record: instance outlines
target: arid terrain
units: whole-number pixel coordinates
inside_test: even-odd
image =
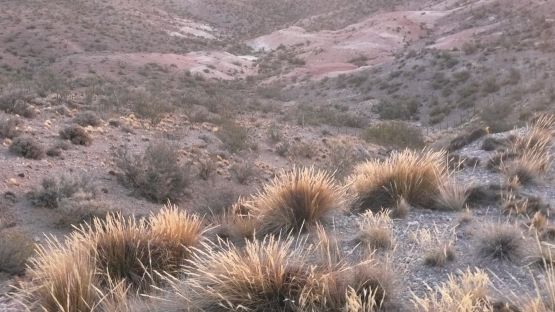
[[[555,218],[551,212],[555,201],[554,137],[555,133],[555,0],[0,0],[0,311],[86,312],[191,311],[298,311],[555,312]]]

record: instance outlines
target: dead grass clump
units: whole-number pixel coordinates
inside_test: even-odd
[[[294,245],[293,240],[281,241],[271,237],[261,241],[248,242],[244,250],[231,247],[219,252],[207,247],[207,251],[198,251],[193,257],[194,265],[186,268],[185,272],[189,277],[184,281],[174,281],[173,289],[179,291],[184,289],[179,283],[185,283],[190,292],[181,296],[188,298],[189,306],[198,311],[237,311],[241,310],[252,311],[298,311],[314,306],[314,287],[315,273],[310,266],[305,267],[307,259],[307,250]]]
[[[250,145],[248,130],[239,124],[235,122],[231,121],[222,122],[218,131],[216,134],[218,138],[222,141],[224,145],[230,152],[235,153],[247,149]]]
[[[502,171],[506,173],[509,178],[518,178],[521,184],[527,184],[535,182],[549,170],[552,160],[551,150],[553,137],[553,125],[552,121],[555,117],[551,116],[546,116],[539,119],[527,127],[524,134],[517,137],[514,141],[509,151],[501,155],[498,164]],[[504,157],[505,154],[512,157]]]
[[[435,209],[447,211],[460,211],[465,208],[468,196],[467,189],[462,183],[453,181],[454,180],[450,179],[440,185],[436,199]]]
[[[120,215],[110,214],[104,219],[94,219],[91,224],[80,227],[78,231],[69,235],[63,243],[53,239],[48,239],[45,245],[39,247],[37,255],[30,260],[29,281],[24,282],[14,297],[20,301],[30,310],[73,312],[92,311],[121,311],[109,309],[116,307],[127,307],[130,302],[126,302],[128,291],[145,291],[156,285],[162,275],[176,273],[190,256],[190,248],[198,246],[202,232],[200,219],[179,211],[174,207],[167,207],[157,214],[153,215],[148,219],[126,219]]]
[[[368,161],[357,167],[354,174],[350,179],[350,186],[355,197],[353,209],[357,211],[371,210],[376,213],[382,209],[394,207],[397,202],[403,198],[411,205],[430,208],[434,207],[436,198],[441,184],[447,179],[447,168],[444,158],[444,153],[428,151],[418,152],[407,150],[402,152],[397,152],[385,161],[374,160]]]
[[[181,198],[190,182],[190,165],[181,164],[179,160],[179,154],[176,148],[168,143],[162,142],[163,143],[152,144],[148,146],[143,155],[130,156],[128,149],[119,150],[116,154],[116,164],[122,172],[120,176],[121,180],[124,184],[133,188],[135,192],[154,202],[164,202],[168,200],[175,202]]]
[[[391,303],[394,297],[395,289],[393,273],[387,268],[373,263],[363,263],[355,266],[346,272],[342,279],[347,282],[345,291],[343,293],[345,302],[338,306],[337,309],[331,309],[331,311],[362,312],[369,312],[380,311]]]
[[[87,146],[92,144],[92,138],[87,132],[84,128],[78,125],[71,125],[61,130],[59,134],[62,139],[71,141],[74,145],[82,145]]]
[[[251,203],[253,215],[260,221],[259,233],[263,235],[270,233],[277,234],[281,232],[300,231],[325,221],[334,214],[343,210],[344,204],[344,190],[335,184],[331,174],[311,168],[295,169],[290,172],[282,172],[255,197]]]
[[[431,266],[445,266],[446,264],[455,260],[455,254],[453,246],[451,242],[442,242],[434,248],[428,251],[424,258],[424,264]]]
[[[20,119],[16,117],[11,117],[13,118],[4,118],[0,119],[0,138],[7,138],[12,139],[20,135],[21,134],[21,130],[20,128],[21,124],[21,120]]]
[[[32,159],[39,160],[45,157],[45,151],[43,146],[32,138],[27,136],[22,136],[14,139],[12,143],[9,148],[10,152],[28,159]]]
[[[389,212],[386,211],[375,214],[369,211],[361,215],[362,219],[359,223],[359,232],[354,241],[362,245],[366,250],[371,252],[377,249],[389,249],[393,247],[392,230],[392,221],[389,216]]]
[[[111,281],[125,281],[126,284],[135,289],[145,290],[158,281],[160,276],[156,273],[164,273],[172,274],[176,273],[189,257],[191,253],[189,249],[198,245],[202,234],[201,220],[197,217],[178,211],[176,207],[168,207],[147,219],[136,220],[131,218],[126,219],[120,215],[109,214],[105,219],[95,219],[92,224],[81,229],[82,240],[91,243],[90,247],[94,255],[97,268],[101,272],[105,272],[101,285],[106,285]]]
[[[102,122],[101,120],[94,112],[90,111],[85,111],[79,113],[74,117],[73,122],[83,127],[91,126],[96,127],[100,126]]]
[[[20,232],[10,231],[4,231],[0,233],[0,271],[12,274],[20,274],[24,272],[27,259],[34,253],[34,241],[26,235]]]
[[[28,273],[30,281],[23,284],[15,296],[29,310],[72,312],[91,311],[99,305],[101,293],[96,289],[98,274],[94,266],[94,259],[89,251],[76,236],[70,236],[64,244],[52,238],[47,240],[46,244],[38,247],[37,255],[31,259]]]
[[[478,270],[475,272],[468,270],[460,277],[450,276],[448,281],[439,286],[434,289],[429,289],[428,293],[422,297],[414,296],[413,300],[415,311],[424,312],[447,311],[477,311],[492,312],[493,309],[489,300],[488,295],[490,284],[490,280],[485,272]]]
[[[551,211],[549,204],[545,202],[542,198],[535,196],[519,194],[519,193],[508,192],[503,194],[502,199],[503,197],[502,207],[505,213],[512,215],[526,215],[531,217],[538,213],[539,213],[545,216],[549,216]]]
[[[202,220],[197,216],[189,214],[182,210],[180,210],[175,206],[167,206],[158,213],[150,216],[149,220],[150,232],[156,243],[164,247],[167,252],[163,267],[164,271],[168,272],[172,272],[177,270],[179,266],[183,264],[184,259],[190,258],[190,247],[199,246],[203,232]]]
[[[523,184],[529,184],[535,182],[548,171],[551,163],[551,156],[549,152],[540,150],[541,148],[527,149],[518,157],[509,163],[501,165],[502,169],[508,177],[509,179],[518,178],[518,181]]]
[[[524,248],[524,240],[521,231],[515,225],[503,223],[504,224],[491,224],[483,228],[477,239],[477,252],[483,257],[492,259],[507,260],[517,260],[522,253]]]

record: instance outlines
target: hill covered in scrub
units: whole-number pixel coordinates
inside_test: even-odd
[[[101,0],[5,0],[0,11],[0,265],[0,311],[90,312],[95,311],[299,311],[546,312],[555,310],[555,276],[552,253],[555,240],[552,211],[555,198],[554,146],[553,33],[555,5],[552,1],[328,0],[291,1],[219,0]]]

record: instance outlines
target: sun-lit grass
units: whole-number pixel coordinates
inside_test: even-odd
[[[445,160],[445,154],[441,152],[425,151],[420,152],[407,150],[402,152],[396,152],[385,161],[375,160],[368,161],[358,166],[350,180],[350,188],[355,198],[353,210],[358,211],[370,210],[375,212],[389,208],[393,208],[399,200],[404,199],[411,205],[427,208],[433,208],[442,183],[447,179],[447,166]]]
[[[279,233],[287,233],[291,231],[301,231],[323,222],[329,221],[332,216],[343,211],[345,199],[343,188],[335,184],[333,177],[330,173],[311,168],[295,169],[290,172],[282,172],[270,183],[266,185],[260,193],[252,199],[250,203],[253,216],[258,220],[259,224],[258,234]]]

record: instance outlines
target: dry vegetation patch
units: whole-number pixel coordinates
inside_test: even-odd
[[[354,196],[353,210],[358,211],[370,210],[376,212],[390,207],[395,212],[395,207],[403,198],[409,205],[427,208],[434,208],[436,204],[436,199],[440,191],[441,185],[448,180],[447,167],[445,160],[445,154],[441,152],[424,151],[420,152],[407,150],[402,152],[394,152],[386,161],[370,160],[356,167],[354,173],[350,179],[350,189]]]
[[[291,231],[301,231],[320,223],[328,221],[333,215],[343,211],[345,202],[345,195],[342,187],[336,185],[330,173],[312,168],[296,169],[290,172],[282,172],[269,184],[250,202],[253,215],[260,221],[259,234],[278,233],[287,233]]]

